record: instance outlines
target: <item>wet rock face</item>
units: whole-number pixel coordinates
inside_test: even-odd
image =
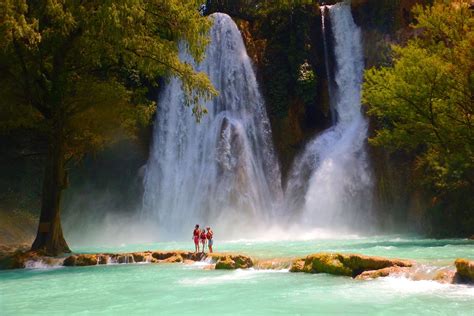
[[[43,253],[34,251],[26,251],[19,250],[12,252],[0,253],[0,269],[19,269],[26,268],[29,262],[43,262],[47,265],[50,261],[52,264],[55,259],[53,258],[46,258]]]
[[[292,272],[321,273],[325,273],[337,275],[356,277],[366,271],[370,271],[384,269],[390,267],[409,267],[413,264],[410,261],[377,257],[372,257],[354,254],[321,253],[309,255],[305,258],[303,264],[303,259],[299,259],[295,260],[290,270]]]
[[[86,266],[97,265],[99,262],[98,257],[101,257],[97,255],[86,254],[80,255],[73,255],[66,258],[63,263],[64,266]]]
[[[474,283],[474,260],[460,259],[455,260],[456,272],[455,279],[456,283]]]
[[[157,251],[153,252],[149,251],[147,252],[126,253],[118,254],[86,254],[72,255],[66,258],[63,263],[64,266],[87,266],[103,264],[116,263],[120,264],[141,263],[145,262],[150,263],[182,263],[191,264],[195,262],[210,259],[210,267],[218,269],[246,269],[253,266],[253,262],[251,258],[247,256],[236,254],[209,254],[180,251]]]

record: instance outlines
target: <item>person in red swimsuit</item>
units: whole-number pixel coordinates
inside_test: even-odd
[[[193,232],[193,236],[192,238],[194,242],[195,246],[195,251],[196,253],[199,252],[199,243],[200,231],[199,226],[197,223]]]
[[[209,226],[206,227],[207,231],[207,236],[209,252],[212,253],[213,251],[212,246],[213,248],[213,232]]]
[[[204,254],[205,250],[205,249],[207,237],[205,230],[206,229],[202,229],[200,234],[200,238],[202,246],[202,251]]]

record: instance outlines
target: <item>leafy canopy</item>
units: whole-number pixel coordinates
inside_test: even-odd
[[[187,103],[193,105],[193,112],[199,120],[205,109],[200,106],[200,100],[211,98],[216,92],[205,74],[195,72],[190,64],[180,61],[178,51],[183,44],[197,61],[202,60],[208,40],[207,34],[211,23],[209,19],[200,15],[198,11],[200,1],[190,0],[103,0],[99,1],[47,0],[43,1],[23,0],[0,0],[0,131],[16,128],[38,128],[52,134],[60,130],[65,134],[67,158],[79,157],[88,151],[97,149],[113,139],[118,132],[129,136],[133,135],[138,124],[147,122],[153,112],[153,103],[144,98],[148,87],[154,86],[158,77],[176,76],[181,79]]]
[[[368,114],[378,118],[380,127],[370,142],[376,145],[386,146],[394,150],[401,149],[412,151],[417,154],[417,165],[424,170],[426,183],[442,190],[453,190],[473,185],[474,147],[473,127],[474,51],[473,13],[470,8],[470,0],[453,0],[449,1],[437,1],[430,7],[415,6],[414,13],[417,22],[412,26],[417,36],[408,42],[406,46],[393,46],[393,66],[367,70],[365,77],[363,89],[363,101],[368,107]]]

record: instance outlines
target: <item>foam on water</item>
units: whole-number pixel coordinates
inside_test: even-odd
[[[38,261],[33,260],[29,260],[25,262],[25,267],[26,269],[43,270],[49,270],[54,269],[63,268],[63,267],[61,262],[53,263],[49,263],[45,262],[42,260],[36,260]]]
[[[382,288],[387,291],[398,293],[405,296],[416,294],[430,294],[438,296],[445,296],[469,298],[474,298],[474,287],[466,285],[443,284],[435,281],[427,280],[414,280],[404,277],[389,277],[381,278],[374,281]]]
[[[255,281],[259,278],[264,278],[266,274],[281,273],[289,273],[289,269],[271,270],[265,270],[247,269],[243,270],[238,268],[237,270],[231,271],[222,275],[214,276],[210,276],[194,278],[185,278],[177,282],[182,285],[193,286],[210,286],[218,284],[227,283],[244,282]]]

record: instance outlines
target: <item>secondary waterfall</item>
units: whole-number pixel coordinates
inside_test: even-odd
[[[364,67],[361,40],[361,32],[358,26],[354,23],[349,4],[339,3],[322,10],[323,15],[329,12],[334,45],[335,67],[334,79],[336,84],[334,88],[330,90],[330,97],[337,113],[337,121],[332,127],[317,136],[308,143],[304,151],[296,160],[291,170],[286,190],[286,205],[291,211],[296,222],[313,227],[349,229],[370,220],[372,181],[365,146],[365,141],[367,137],[367,123],[361,112],[360,92]]]
[[[260,94],[253,69],[238,28],[228,15],[217,13],[210,15],[215,20],[210,32],[211,42],[207,49],[205,60],[198,65],[189,57],[184,46],[181,50],[181,58],[193,64],[196,70],[206,72],[220,95],[207,103],[208,114],[197,124],[191,113],[191,109],[184,106],[184,98],[180,81],[174,78],[167,84],[159,99],[151,151],[144,178],[143,218],[156,227],[160,238],[183,238],[189,234],[196,223],[214,226],[228,238],[234,235],[242,235],[241,231],[256,231],[256,225],[267,223],[273,216],[282,198],[280,171],[272,146],[271,131],[263,100]]]

